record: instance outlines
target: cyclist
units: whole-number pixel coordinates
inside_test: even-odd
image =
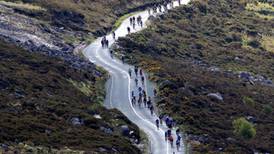
[[[149,109],[150,109],[151,114],[153,117],[153,114],[154,108],[152,104]]]
[[[104,40],[102,39],[101,41],[101,45],[104,49]]]
[[[130,27],[127,27],[128,34],[130,34]]]
[[[143,100],[144,106],[145,108],[147,105],[147,98],[144,96]]]
[[[180,128],[176,129],[176,135],[179,136],[180,130],[178,129]]]
[[[136,106],[136,98],[137,97],[133,96],[132,101],[132,105],[135,106]]]
[[[140,71],[140,75],[143,76],[143,72],[141,68]]]
[[[136,96],[134,95],[134,91],[131,92],[132,96],[132,97]]]
[[[144,90],[142,90],[143,96],[147,97],[146,96],[146,91]]]
[[[165,131],[165,141],[167,141],[168,137],[168,131]]]
[[[130,67],[128,71],[128,72],[131,78],[132,74],[132,71]]]
[[[116,37],[116,35],[114,31],[113,30],[112,34],[114,41]]]
[[[170,143],[172,149],[173,147],[173,142],[174,140],[171,134],[168,138],[168,139]]]
[[[177,137],[176,144],[177,151],[179,151],[180,147],[181,140],[181,136],[178,135]]]
[[[142,92],[142,87],[140,87],[138,88],[139,92]]]
[[[125,57],[123,55],[122,57],[122,63],[126,62],[125,61]]]
[[[138,103],[139,107],[141,107],[142,102],[142,98],[140,97],[139,96]]]
[[[136,65],[134,71],[135,71],[135,75],[138,76],[138,67]]]
[[[106,45],[107,49],[109,46],[109,42],[110,41],[106,40]]]
[[[143,81],[145,81],[145,77],[143,75],[141,78],[143,86],[145,82]]]
[[[147,102],[147,106],[149,109],[152,104],[151,97],[149,97]]]
[[[141,92],[139,92],[139,98],[142,98],[143,96]]]
[[[155,87],[154,90],[154,96],[157,96],[157,91]]]
[[[172,132],[170,128],[167,132],[167,135],[168,137],[171,136],[171,132]]]
[[[135,80],[136,86],[138,86],[138,79],[136,77]]]
[[[134,19],[130,18],[130,25],[132,25],[133,20]]]
[[[162,113],[159,117],[160,121],[161,126],[163,122],[163,116]]]
[[[159,119],[155,119],[157,120],[154,122],[156,122],[156,126],[159,131]]]
[[[168,118],[166,118],[166,123],[167,127],[171,129],[172,127],[172,120],[171,120]]]
[[[133,29],[135,29],[136,25],[134,21],[133,25]]]

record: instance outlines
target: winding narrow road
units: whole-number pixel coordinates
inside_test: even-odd
[[[137,95],[137,88],[134,81],[135,77],[131,78],[128,73],[129,68],[133,69],[131,65],[123,64],[120,60],[111,57],[109,49],[101,47],[101,39],[103,38],[99,38],[86,48],[83,52],[86,57],[93,63],[101,67],[108,71],[111,77],[107,85],[107,96],[105,102],[105,106],[108,108],[117,108],[142,130],[146,133],[149,138],[150,144],[151,153],[156,154],[173,154],[174,151],[176,154],[180,153],[184,153],[184,147],[181,147],[180,151],[178,152],[175,148],[171,148],[169,144],[165,141],[164,132],[168,129],[163,125],[158,131],[155,124],[156,116],[157,115],[151,116],[149,110],[142,108],[137,107],[133,107],[131,101],[131,91],[136,91]],[[125,37],[128,33],[127,28],[130,24],[129,18],[122,22],[121,26],[115,31],[116,37]],[[147,80],[144,87],[146,89],[149,96],[153,96],[153,84]],[[148,11],[144,11],[134,14],[135,17],[141,16],[144,23],[148,20],[149,16]],[[142,26],[144,27],[136,26],[136,29],[131,28],[132,33],[140,31],[146,27],[146,25]],[[112,45],[115,41],[111,34],[106,37],[109,41],[109,45]],[[181,0],[181,4],[187,4],[190,0]],[[178,1],[174,2],[174,7],[179,5]]]

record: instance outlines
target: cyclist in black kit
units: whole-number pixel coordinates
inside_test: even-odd
[[[128,34],[130,34],[130,27],[127,27]]]
[[[116,39],[116,35],[114,31],[112,33],[113,39]]]
[[[156,126],[159,131],[159,119],[158,119],[154,122],[156,122]]]
[[[136,65],[134,71],[135,71],[135,75],[138,76],[138,67]]]
[[[154,109],[153,105],[151,105],[149,109],[150,109],[151,115],[153,115]]]
[[[132,74],[132,71],[130,67],[128,71],[128,72],[131,78]]]
[[[143,76],[141,78],[143,86],[145,82],[145,77]]]
[[[138,86],[138,79],[136,77],[135,80],[136,86]]]
[[[134,95],[132,98],[132,105],[135,106],[136,106],[136,97]]]

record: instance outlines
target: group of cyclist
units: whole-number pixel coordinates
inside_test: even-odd
[[[109,46],[109,40],[105,37],[107,36],[104,36],[101,41],[101,44],[103,48],[108,48]],[[113,30],[112,35],[113,39],[116,39],[116,35],[114,31]]]
[[[128,71],[129,75],[131,78],[135,77],[135,84],[137,88],[137,96],[134,90],[131,93],[131,102],[133,106],[134,107],[139,106],[139,108],[145,108],[149,109],[152,116],[155,115],[154,112],[154,108],[151,97],[149,96],[148,95],[144,87],[145,87],[145,78],[143,70],[136,66],[132,70],[131,67]],[[163,125],[163,121],[168,128],[168,129],[165,133],[165,140],[169,142],[172,148],[174,148],[174,140],[175,140],[172,134],[172,129],[175,128],[176,123],[175,122],[172,118],[168,116],[160,115],[155,121],[157,129],[159,130],[160,129],[160,125]],[[179,151],[181,144],[181,137],[179,133],[179,129],[177,129],[176,132],[176,139],[175,144],[176,142],[176,147],[177,151]],[[154,93],[154,97],[157,96],[157,91],[155,88],[153,92]],[[139,83],[139,78],[141,79],[141,83]]]
[[[141,27],[143,27],[143,21],[141,16],[139,15],[137,18],[134,16],[129,19],[130,21],[130,26],[127,27],[128,35],[131,31],[131,26],[134,30],[136,28],[136,24]]]
[[[142,69],[141,69],[136,66],[134,67],[135,79],[135,83],[137,88],[137,93],[135,96],[135,91],[132,91],[131,95],[132,99],[131,100],[132,104],[134,107],[138,105],[139,107],[140,108],[144,107],[150,110],[151,115],[154,115],[154,108],[151,97],[149,96],[148,95],[144,87],[145,87],[145,77]],[[133,77],[133,70],[130,68],[128,72],[131,78]],[[138,78],[142,79],[141,80],[141,83],[138,82],[140,82]],[[157,89],[153,90],[156,91],[156,90]]]
[[[167,132],[166,130],[165,133],[165,141],[168,141],[173,149],[174,145],[174,138],[172,134],[172,128],[174,128],[176,124],[174,120],[171,117],[167,116],[160,116],[158,121],[158,118],[156,121],[156,125],[160,123],[162,126],[163,121],[165,121],[165,123],[168,128]],[[178,129],[176,129],[176,147],[177,151],[179,151],[181,144],[181,140],[182,138],[180,134],[180,130]]]
[[[144,108],[149,110],[151,115],[155,115],[151,96],[148,96],[147,92],[144,87],[145,87],[145,77],[144,73],[142,69],[136,66],[132,69],[130,68],[128,71],[130,78],[134,78],[135,84],[137,88],[136,91],[132,91],[131,94],[131,102],[134,108],[135,107]],[[167,116],[160,115],[155,121],[157,129],[159,130],[161,124],[162,126],[165,121],[165,125],[169,128],[168,129],[165,133],[165,141],[169,142],[172,148],[174,148],[174,141],[175,139],[172,134],[172,130],[175,126],[175,122],[171,117]],[[151,9],[156,14],[158,9],[161,13],[163,11],[162,8],[163,5],[164,11],[168,9],[169,4],[172,8],[174,4],[172,0],[164,0],[163,4],[161,5],[156,5],[149,9],[149,14],[151,14]],[[134,30],[136,28],[136,24],[141,27],[143,27],[143,23],[141,15],[136,18],[137,17],[132,17],[128,20],[130,20],[130,24],[127,28],[128,33],[132,32],[131,31],[131,26]],[[176,142],[175,140],[177,151],[179,151],[181,142],[181,137],[179,131],[177,128],[176,133]],[[102,47],[104,48],[108,48],[109,44],[109,42],[106,38],[105,36],[101,41]],[[155,88],[153,92],[154,94],[154,98],[157,94],[157,90]],[[116,36],[115,32],[112,32],[112,36],[114,40]],[[181,4],[181,0],[178,0],[179,5]],[[124,57],[122,57],[122,61],[124,64]]]
[[[101,41],[101,44],[103,48],[108,48],[109,46],[109,40],[106,39],[106,36],[104,36]]]
[[[165,133],[165,140],[169,142],[172,148],[174,148],[174,138],[172,134],[172,130],[170,129],[168,129]],[[180,130],[178,128],[176,131],[176,140],[175,142],[177,151],[181,150],[180,149],[181,143],[182,138],[180,134]]]
[[[165,0],[161,3],[155,4],[155,5],[148,9],[149,16],[151,13],[157,13],[159,9],[159,12],[163,12],[168,10],[168,6],[169,4],[172,9],[174,6],[174,1],[172,0]],[[179,5],[181,5],[181,0],[177,0]]]

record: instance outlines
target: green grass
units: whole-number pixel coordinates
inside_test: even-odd
[[[272,12],[274,12],[274,7],[269,3],[257,2],[255,3],[249,3],[246,5],[246,9],[252,11],[260,11],[264,10]]]
[[[262,41],[262,46],[268,51],[272,53],[274,53],[274,37],[272,36],[265,36],[265,34],[262,38],[261,43]]]
[[[256,103],[251,97],[245,96],[243,98],[243,102],[247,105],[251,107],[253,107],[257,104]]]
[[[91,84],[93,83],[86,81],[82,81],[78,82],[71,79],[67,80],[72,84],[74,84],[72,85],[78,89],[87,96],[91,96],[93,94],[94,90],[95,90]]]
[[[97,1],[83,0],[76,2],[73,0],[60,1],[52,0],[43,0],[27,1],[29,3],[22,3],[27,2],[22,0],[18,0],[14,3],[15,0],[5,0],[7,4],[14,5],[22,10],[33,9],[43,9],[48,10],[41,15],[32,12],[37,19],[46,21],[54,25],[65,27],[67,29],[72,29],[77,31],[92,32],[95,36],[100,36],[109,32],[112,27],[113,29],[113,24],[117,20],[121,21],[120,17],[142,6],[148,5],[156,2],[153,0],[133,0],[129,2],[128,0],[124,1],[119,0],[105,1]],[[71,16],[65,16],[61,14],[69,12]],[[119,26],[119,22],[114,25]]]
[[[0,0],[0,4],[14,8],[23,9],[25,9],[33,11],[46,11],[46,9],[37,5],[29,4],[30,3],[15,2],[7,2],[3,0]]]
[[[233,121],[234,133],[242,137],[247,140],[249,140],[255,137],[256,133],[256,130],[254,126],[244,118],[238,118]]]
[[[255,12],[255,14],[259,17],[264,19],[271,20],[274,18],[274,8],[270,3],[256,2],[254,3],[249,3],[246,5],[246,9],[249,11],[251,11]]]

